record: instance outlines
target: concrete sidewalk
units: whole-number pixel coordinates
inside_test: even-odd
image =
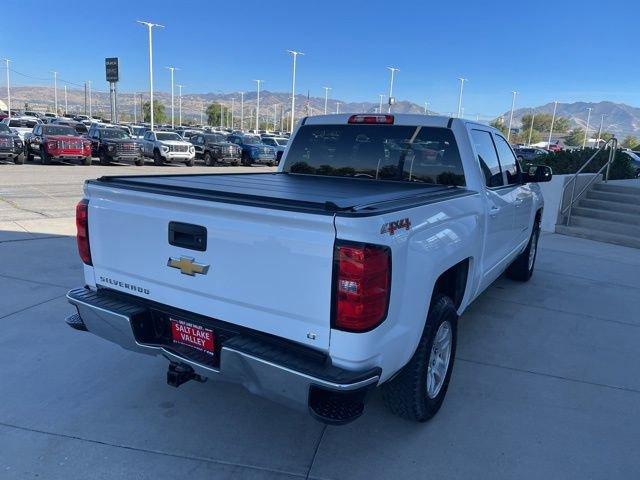
[[[72,310],[63,297],[67,289],[81,284],[81,270],[72,236],[50,236],[0,242],[0,319],[4,330],[0,338],[0,393],[0,478],[11,479],[178,478],[492,478],[639,478],[640,407],[640,315],[636,314],[640,296],[640,251],[555,235],[543,236],[536,274],[528,285],[501,279],[476,301],[461,320],[458,356],[448,397],[438,417],[426,424],[413,424],[389,415],[376,394],[362,419],[346,427],[326,427],[301,414],[257,398],[234,385],[189,383],[176,390],[165,384],[166,361],[132,354],[88,334],[70,330],[62,320]]]

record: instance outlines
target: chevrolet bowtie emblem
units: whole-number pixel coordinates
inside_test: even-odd
[[[194,258],[182,256],[178,259],[170,257],[167,263],[168,267],[179,269],[181,273],[186,275],[195,276],[195,274],[199,274],[206,275],[210,266],[201,264],[195,262]]]

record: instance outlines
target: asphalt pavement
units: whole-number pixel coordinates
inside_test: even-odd
[[[243,478],[400,479],[408,478],[501,479],[640,479],[640,277],[640,250],[550,234],[542,236],[536,271],[527,285],[500,278],[461,316],[458,354],[447,399],[437,417],[425,424],[414,424],[389,414],[376,393],[362,418],[344,427],[327,427],[302,414],[254,396],[234,384],[189,382],[177,389],[165,385],[166,360],[130,353],[87,333],[74,331],[64,324],[64,317],[74,311],[63,297],[68,289],[82,285],[82,268],[76,252],[73,210],[82,193],[82,180],[108,174],[192,173],[234,170],[225,168],[0,165],[0,438],[0,479],[177,479]]]

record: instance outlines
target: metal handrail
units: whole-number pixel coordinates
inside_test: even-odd
[[[570,184],[572,185],[571,197],[568,205],[561,210],[561,215],[567,215],[566,220],[566,225],[569,226],[571,217],[572,208],[574,204],[590,186],[591,186],[606,167],[606,172],[604,176],[604,182],[608,182],[610,167],[615,159],[618,142],[616,138],[613,137],[600,147],[594,153],[581,167],[568,182],[563,186],[561,199],[564,203],[565,193]],[[575,188],[578,176],[591,162],[601,151],[607,148],[607,146],[610,146],[609,156],[607,162],[600,168],[580,191],[576,197],[575,193]]]

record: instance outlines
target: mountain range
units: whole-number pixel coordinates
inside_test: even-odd
[[[603,119],[603,131],[610,132],[621,138],[627,135],[640,135],[640,108],[620,103],[603,101],[595,103],[588,102],[558,103],[556,115],[568,118],[572,127],[586,128],[588,108],[592,109],[589,124],[590,131],[596,131]],[[226,93],[182,94],[183,121],[189,119],[199,121],[201,110],[211,103],[222,103],[229,108],[234,104],[235,116],[240,116],[240,93]],[[11,88],[13,108],[23,108],[26,102],[31,109],[44,111],[53,110],[54,96],[52,87],[32,86],[21,86]],[[283,108],[285,113],[290,111],[291,98],[289,93],[275,92],[265,90],[260,92],[261,117],[273,120],[275,107],[276,118],[280,118]],[[360,112],[375,112],[380,104],[372,102],[350,102],[340,99],[329,99],[327,103],[327,113],[335,113],[338,108],[341,113]],[[308,96],[302,93],[296,95],[296,116],[324,113],[325,98],[321,97]],[[109,93],[93,91],[92,96],[92,114],[109,118]],[[84,113],[85,99],[85,91],[80,89],[67,89],[67,103],[69,112]],[[554,103],[548,103],[535,107],[518,108],[514,112],[514,127],[520,126],[522,116],[532,112],[553,114]],[[134,94],[128,93],[118,93],[118,107],[120,112],[133,118],[134,106]],[[424,113],[424,107],[409,101],[399,101],[392,107],[395,113]],[[246,119],[255,115],[256,91],[244,93],[244,113]],[[158,91],[154,93],[154,99],[164,105],[168,116],[170,114],[171,93]],[[58,109],[64,109],[64,91],[58,88]],[[177,91],[174,99],[176,122],[178,114],[178,98]],[[136,108],[139,116],[140,110],[140,95],[136,95]],[[502,114],[503,120],[508,121],[510,111]],[[143,100],[147,101],[148,95],[143,93]],[[388,107],[383,104],[383,112]]]

